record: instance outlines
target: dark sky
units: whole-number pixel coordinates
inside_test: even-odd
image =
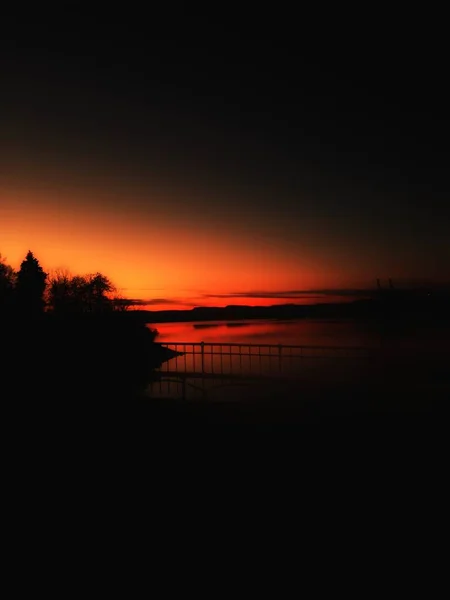
[[[149,186],[173,190],[172,210],[185,217],[193,213],[210,224],[225,222],[237,230],[249,228],[249,219],[293,247],[302,235],[311,248],[317,231],[318,246],[338,249],[340,260],[359,264],[354,273],[388,267],[391,255],[393,276],[444,278],[450,272],[448,150],[449,122],[445,62],[445,43],[437,30],[426,33],[419,19],[413,27],[404,19],[395,24],[385,15],[373,23],[370,15],[353,15],[354,24],[341,14],[341,21],[312,21],[305,15],[248,12],[204,14],[173,7],[158,15],[102,14],[79,14],[75,8],[53,17],[57,21],[14,21],[4,29],[0,109],[2,179],[10,184],[24,177],[28,183],[48,181],[73,186],[90,185],[144,190]],[[120,193],[115,201],[105,199],[105,210],[119,209]],[[145,192],[136,200],[143,215],[147,211]]]

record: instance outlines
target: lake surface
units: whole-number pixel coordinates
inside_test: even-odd
[[[369,348],[391,347],[405,350],[426,347],[448,347],[449,332],[448,328],[430,327],[412,324],[404,325],[394,322],[386,326],[354,320],[323,320],[303,319],[301,320],[268,320],[213,322],[160,323],[148,326],[157,329],[159,334],[155,341],[162,343],[196,343],[200,342],[225,344],[229,343],[244,344],[272,344],[318,346],[355,346]]]
[[[351,321],[305,320],[274,321],[264,320],[258,321],[208,322],[196,323],[191,322],[179,323],[161,323],[154,326],[160,332],[156,341],[163,343],[172,343],[176,342],[189,343],[203,342],[207,343],[270,344],[298,345],[333,346],[358,346],[377,347],[380,343],[380,333]]]

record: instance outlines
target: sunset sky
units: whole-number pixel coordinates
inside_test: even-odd
[[[121,14],[88,18],[66,14],[60,28],[16,21],[5,25],[0,64],[0,253],[16,268],[30,248],[47,271],[64,267],[74,273],[103,272],[111,278],[123,295],[157,308],[295,301],[302,291],[332,290],[373,287],[377,277],[401,281],[450,279],[448,148],[449,120],[441,48],[422,47],[416,37],[398,39],[390,51],[373,44],[342,46],[342,41],[326,50],[296,31],[287,31],[289,17],[274,23],[268,16],[257,28],[218,34],[216,18],[189,14],[200,33],[183,25],[184,37],[172,21],[140,24],[139,15],[124,24]]]

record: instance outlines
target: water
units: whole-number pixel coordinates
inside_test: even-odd
[[[310,320],[301,320],[277,321],[262,320],[257,321],[209,322],[195,323],[191,322],[179,323],[161,323],[150,326],[157,329],[159,333],[157,341],[163,343],[185,342],[195,343],[199,342],[214,343],[305,345],[322,346],[351,346],[378,347],[381,342],[380,333],[365,326],[352,321]]]

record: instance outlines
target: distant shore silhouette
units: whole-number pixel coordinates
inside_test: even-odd
[[[266,306],[231,305],[224,307],[198,307],[188,310],[167,310],[155,311],[134,309],[129,314],[137,313],[149,323],[183,322],[224,321],[262,319],[276,319],[280,320],[308,318],[327,319],[353,318],[366,319],[426,319],[430,321],[450,319],[450,292],[437,292],[432,294],[428,292],[402,291],[394,291],[385,293],[374,293],[372,298],[363,299],[339,303],[299,304],[281,304]]]

